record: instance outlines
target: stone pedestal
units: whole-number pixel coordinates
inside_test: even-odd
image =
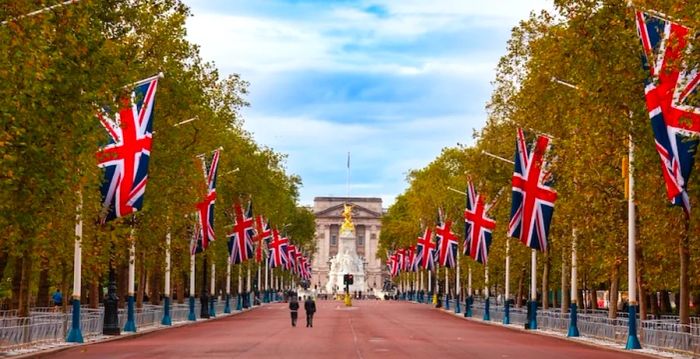
[[[329,275],[329,280],[326,286],[326,291],[331,294],[335,288],[338,293],[342,293],[345,287],[343,283],[344,274],[352,274],[354,283],[348,287],[351,294],[356,291],[368,292],[365,280],[365,270],[363,260],[357,255],[356,248],[356,235],[351,231],[341,231],[339,238],[338,254],[329,260],[331,263]]]

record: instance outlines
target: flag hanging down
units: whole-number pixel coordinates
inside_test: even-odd
[[[106,145],[100,148],[96,155],[99,167],[104,169],[104,178],[101,188],[103,210],[102,221],[104,222],[136,212],[142,208],[145,190],[148,179],[148,169],[152,144],[153,113],[157,86],[157,77],[136,86],[130,98],[122,100],[122,106],[116,114],[106,109],[102,109],[98,114],[98,118],[108,134],[108,141]]]
[[[199,246],[198,253],[206,249],[211,241],[215,241],[214,218],[214,209],[215,201],[217,196],[216,191],[216,180],[218,171],[218,167],[220,155],[220,150],[215,150],[212,155],[211,160],[207,163],[205,156],[201,156],[202,165],[202,169],[207,185],[207,194],[205,198],[196,205],[197,209],[199,236],[198,242]]]
[[[252,209],[252,202],[249,201],[245,213],[243,211],[239,202],[234,205],[235,215],[235,221],[232,231],[227,235],[228,239],[229,259],[231,263],[236,264],[242,263],[252,258],[253,254],[253,248],[252,239],[255,235],[253,214]]]
[[[271,268],[283,267],[287,261],[286,254],[288,242],[287,238],[280,237],[279,231],[275,228],[272,234],[272,240],[268,244],[268,266]]]
[[[463,252],[478,262],[486,265],[488,260],[488,253],[490,245],[492,241],[492,230],[496,227],[496,222],[487,215],[489,209],[485,206],[483,197],[477,193],[472,182],[469,180],[467,188],[467,197],[466,208],[464,214],[465,224],[464,247]]]
[[[257,215],[255,221],[256,229],[255,246],[256,244],[255,257],[256,262],[261,262],[263,258],[263,247],[267,248],[268,244],[272,239],[272,230],[271,230],[268,222],[264,219],[262,215]]]
[[[528,148],[523,130],[518,128],[517,132],[515,158],[515,168],[512,179],[512,204],[508,235],[519,239],[522,243],[531,248],[542,251],[547,251],[547,240],[557,194],[551,187],[551,174],[546,170],[547,166],[544,157],[549,145],[550,138],[543,136],[538,136],[533,148]]]
[[[406,249],[404,248],[400,248],[395,251],[396,255],[396,259],[398,270],[399,273],[406,270],[405,266],[406,254]]]
[[[404,264],[405,271],[410,272],[416,272],[418,264],[416,260],[416,245],[412,245],[407,248],[406,249],[406,254]]]
[[[294,273],[296,273],[296,269],[297,249],[295,245],[291,244],[287,238],[284,238],[288,240],[288,244],[286,248],[286,257],[287,261],[285,264],[285,269]]]
[[[700,71],[684,68],[683,53],[688,51],[688,36],[693,36],[685,26],[637,10],[636,15],[637,30],[644,50],[643,65],[650,75],[645,84],[645,94],[648,111],[655,139],[657,151],[660,157],[668,198],[673,205],[682,206],[689,217],[690,205],[687,190],[687,185],[694,162],[700,131],[700,107],[698,107],[698,84],[700,84]]]
[[[418,262],[418,266],[424,269],[434,269],[434,256],[436,245],[432,240],[432,231],[430,227],[426,228],[423,236],[418,238],[416,246],[417,249],[416,260]]]
[[[399,265],[396,251],[390,255],[389,256],[387,263],[389,268],[390,275],[393,277],[397,276],[399,273]]]
[[[437,251],[437,261],[439,265],[445,268],[454,268],[456,265],[456,256],[458,249],[457,237],[452,233],[451,228],[452,223],[449,219],[444,221],[442,210],[438,210],[437,222],[435,232]]]

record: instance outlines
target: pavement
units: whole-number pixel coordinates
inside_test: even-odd
[[[291,326],[289,311],[285,303],[270,304],[233,316],[127,337],[123,339],[72,347],[55,352],[36,354],[35,358],[303,358],[461,358],[593,358],[597,359],[618,358],[643,358],[649,355],[595,347],[564,339],[466,320],[429,306],[406,302],[354,301],[352,307],[345,307],[340,301],[317,301],[317,311],[312,328],[306,328],[303,305],[296,328]]]

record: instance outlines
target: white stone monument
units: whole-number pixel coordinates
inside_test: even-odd
[[[361,291],[366,294],[365,272],[363,260],[357,255],[356,248],[356,238],[354,228],[351,219],[351,205],[346,204],[343,213],[345,220],[340,230],[338,251],[337,255],[331,258],[330,263],[329,279],[326,285],[326,291],[331,294],[336,288],[338,293],[343,293],[345,288],[344,281],[344,274],[353,274],[353,284],[348,287],[351,294],[356,291]]]

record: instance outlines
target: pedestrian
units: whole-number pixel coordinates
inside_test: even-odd
[[[57,288],[53,295],[52,294],[52,299],[54,303],[54,311],[57,311],[59,307],[63,306],[62,305],[63,297],[61,291],[60,293],[60,289]]]
[[[291,316],[291,322],[293,327],[297,326],[296,325],[297,318],[299,306],[299,304],[296,296],[292,296],[290,299],[289,303],[289,307]]]
[[[311,296],[308,296],[304,304],[305,309],[306,313],[307,327],[313,327],[313,316],[316,310],[316,306]]]

